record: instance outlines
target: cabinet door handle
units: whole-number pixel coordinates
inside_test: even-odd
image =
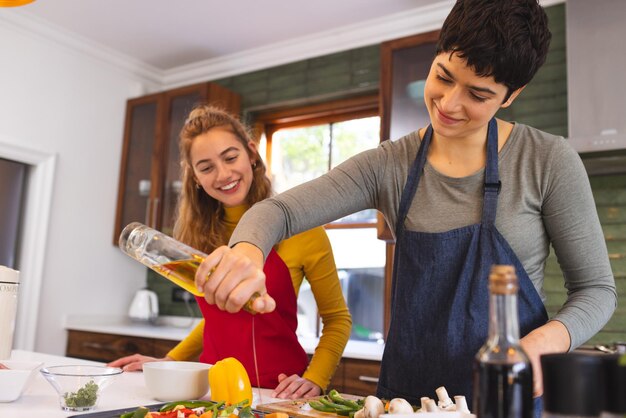
[[[156,229],[157,219],[157,212],[160,200],[158,199],[160,198],[154,198],[154,203],[152,209],[152,228],[155,229]]]
[[[379,378],[370,376],[359,375],[361,376],[358,377],[359,381],[375,383],[377,383],[379,382]]]
[[[136,344],[134,342],[130,341],[124,345],[124,348],[125,352],[136,353],[138,353],[140,350]]]
[[[150,212],[152,200],[151,198],[148,198],[146,202],[145,219],[144,225],[150,225]]]
[[[91,342],[83,342],[82,345],[83,348],[111,351],[116,351],[116,349],[113,345]]]

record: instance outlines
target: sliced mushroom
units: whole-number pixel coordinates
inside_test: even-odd
[[[437,396],[439,400],[438,404],[439,408],[443,409],[444,410],[449,410],[455,407],[455,406],[452,400],[451,400],[445,387],[442,386],[438,388],[437,387],[436,392]]]
[[[427,412],[426,405],[427,401],[431,399],[428,397],[421,397],[420,400],[421,405],[420,412]]]
[[[454,397],[455,401],[456,409],[459,412],[465,413],[469,414],[470,413],[465,396],[456,396]]]
[[[438,412],[440,411],[435,401],[434,400],[429,398],[429,399],[426,400],[425,405],[425,411],[428,412]]]

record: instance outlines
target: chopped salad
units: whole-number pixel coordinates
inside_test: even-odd
[[[157,411],[151,411],[145,407],[139,407],[137,410],[120,415],[120,418],[261,418],[253,412],[250,406],[242,406],[249,402],[247,399],[239,403],[231,405],[227,405],[223,402],[202,401],[196,400],[171,402],[164,405]]]

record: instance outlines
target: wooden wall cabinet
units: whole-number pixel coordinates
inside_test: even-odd
[[[429,124],[429,116],[423,98],[423,87],[436,51],[436,44],[439,34],[439,30],[426,33],[410,36],[381,43],[380,101],[381,131],[381,141],[398,139],[405,135]],[[389,329],[391,314],[391,296],[394,245],[395,241],[390,230],[383,217],[379,213],[377,228],[378,238],[387,242],[385,277],[385,306],[384,319],[385,339]]]
[[[207,82],[131,99],[127,101],[122,158],[120,171],[117,206],[113,240],[116,246],[122,229],[129,223],[137,221],[169,234],[172,234],[177,198],[181,187],[179,163],[178,136],[189,112],[196,104],[206,102],[216,105],[238,115],[240,111],[240,97],[235,93],[214,83]]]
[[[150,338],[120,335],[106,334],[93,332],[70,330],[68,333],[68,338],[66,352],[66,356],[83,359],[105,362],[109,362],[124,356],[140,353],[144,355],[159,358],[164,356],[179,342],[172,340],[166,340]]]
[[[423,82],[427,77],[433,57],[434,58],[439,31],[435,31],[389,41],[381,43],[380,105],[381,129],[380,133],[382,142],[389,139],[394,140],[427,125],[429,121],[429,116],[423,100]],[[379,216],[378,229],[378,238],[390,243],[394,242],[391,232],[381,216]]]

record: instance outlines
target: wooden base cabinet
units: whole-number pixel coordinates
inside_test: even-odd
[[[138,353],[158,358],[165,356],[179,341],[160,339],[82,331],[69,330],[67,343],[66,356],[71,357],[96,361],[109,362],[122,357]],[[380,361],[346,358],[342,358],[329,385],[328,390],[335,389],[341,393],[351,394],[360,396],[375,395],[380,371]]]
[[[138,353],[145,355],[159,358],[163,356],[178,343],[178,341],[121,335],[105,334],[92,332],[69,330],[66,352],[66,356],[96,361],[107,362],[126,356]]]
[[[335,389],[342,393],[364,396],[371,395],[375,395],[380,371],[380,361],[365,360],[348,358],[343,358],[338,366],[329,386],[329,389]]]

